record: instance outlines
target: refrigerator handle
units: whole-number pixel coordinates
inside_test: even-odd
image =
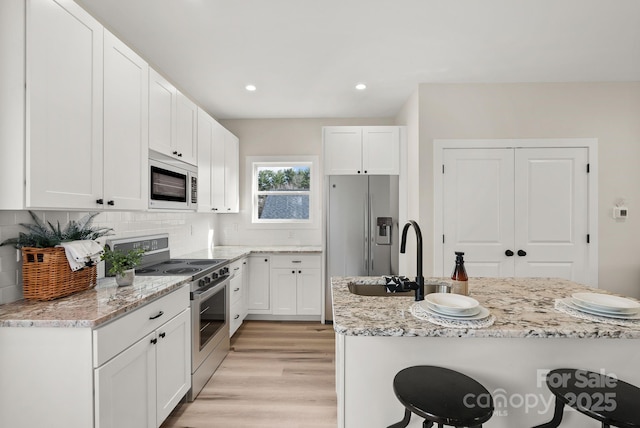
[[[373,247],[375,243],[376,230],[375,229],[375,218],[373,210],[373,200],[372,202],[373,194],[369,193],[368,201],[369,223],[369,234],[370,234],[368,246],[370,265],[369,272],[368,270],[370,276],[374,270],[374,260]]]
[[[363,268],[364,266],[364,271],[368,276],[369,272],[368,266],[369,258],[369,226],[368,221],[369,223],[369,217],[368,219],[369,213],[368,194],[365,194],[364,203],[364,238],[363,243],[364,247],[363,249],[364,261]]]

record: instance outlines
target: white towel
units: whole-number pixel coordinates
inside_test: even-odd
[[[63,242],[56,247],[63,247],[71,269],[72,271],[76,271],[88,266],[94,265],[100,262],[101,256],[104,252],[104,248],[96,242],[91,240],[76,240],[78,241]]]

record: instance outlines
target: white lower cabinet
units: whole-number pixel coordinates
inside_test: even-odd
[[[250,255],[249,260],[248,298],[248,314],[271,314],[270,295],[270,255],[260,254],[258,255]]]
[[[246,292],[244,285],[244,268],[247,263],[247,259],[244,258],[234,262],[230,266],[230,271],[232,276],[229,285],[230,293],[230,337],[234,334],[241,325],[246,315],[246,305],[244,295]]]
[[[143,332],[144,336],[94,370],[95,394],[95,428],[108,428],[139,427],[158,428],[191,387],[191,359],[190,308],[185,308],[177,299],[167,299],[167,296],[144,312],[141,317],[134,317],[135,312],[95,332],[96,346],[119,347],[119,340],[113,340],[117,331],[124,332],[136,331],[140,325],[140,320],[149,327]],[[98,362],[103,356],[112,354],[108,348],[105,352],[98,352],[96,357]],[[164,315],[170,319],[162,324],[154,325]]]
[[[320,257],[315,255],[274,255],[271,259],[270,283],[271,287],[272,315],[321,315],[321,280]]]
[[[23,428],[41,427],[54,428],[128,428],[158,428],[191,387],[191,334],[189,285],[184,286],[97,327],[32,327],[28,328],[0,327],[0,427]]]

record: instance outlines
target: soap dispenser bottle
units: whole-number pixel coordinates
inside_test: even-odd
[[[468,289],[468,278],[464,264],[464,260],[463,258],[464,252],[455,252],[456,258],[455,267],[451,277],[452,283],[452,288],[451,292],[456,294],[467,295],[469,294]]]

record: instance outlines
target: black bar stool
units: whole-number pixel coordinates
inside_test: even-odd
[[[393,382],[394,391],[398,399],[405,407],[405,419],[387,428],[403,428],[408,426],[412,412],[425,419],[423,423],[423,428],[431,428],[435,422],[441,428],[445,425],[471,428],[480,427],[491,418],[494,409],[493,398],[486,388],[472,378],[455,371],[441,367],[429,366],[412,366],[404,369],[397,373]]]
[[[533,428],[557,428],[562,421],[564,405],[566,405],[588,416],[601,422],[603,428],[607,428],[611,426],[625,428],[640,428],[640,388],[609,376],[584,370],[565,368],[551,370],[546,376],[546,385],[555,396],[555,407],[553,419],[548,423],[540,425]]]

